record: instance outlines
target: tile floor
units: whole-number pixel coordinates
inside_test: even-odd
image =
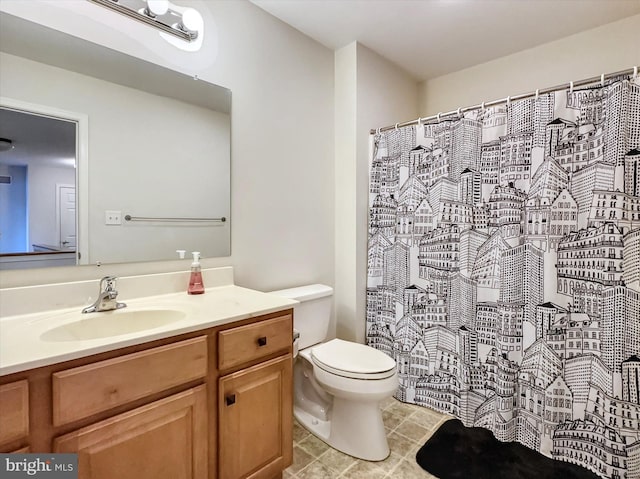
[[[283,479],[381,479],[385,478],[404,479],[431,479],[436,478],[421,468],[415,461],[416,452],[449,416],[423,407],[404,403],[391,398],[382,404],[384,422],[391,451],[390,456],[383,461],[377,462],[364,461],[336,451],[314,436],[296,422],[294,422],[294,433],[293,464],[283,473]]]

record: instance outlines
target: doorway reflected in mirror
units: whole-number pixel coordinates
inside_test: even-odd
[[[0,174],[3,178],[0,188],[0,258],[3,264],[11,264],[18,267],[34,267],[75,265],[77,256],[76,176],[77,154],[77,121],[53,116],[54,111],[41,107],[38,112],[1,107],[0,112],[0,136],[10,140],[11,147],[0,152]]]

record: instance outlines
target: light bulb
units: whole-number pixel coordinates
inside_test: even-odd
[[[169,9],[169,0],[147,0],[147,13],[154,17],[158,15],[162,15],[166,14]]]
[[[197,32],[201,26],[203,22],[202,18],[198,11],[192,8],[188,8],[183,11],[180,24],[180,28],[188,32]]]

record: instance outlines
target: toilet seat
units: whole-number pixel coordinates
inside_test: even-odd
[[[394,375],[396,371],[396,362],[384,353],[369,346],[338,339],[334,339],[327,342],[311,348],[311,359],[316,366],[330,373],[349,378],[371,380],[385,379]]]

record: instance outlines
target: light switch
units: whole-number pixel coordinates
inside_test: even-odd
[[[122,218],[121,211],[106,210],[105,213],[105,225],[121,225],[122,221]]]

